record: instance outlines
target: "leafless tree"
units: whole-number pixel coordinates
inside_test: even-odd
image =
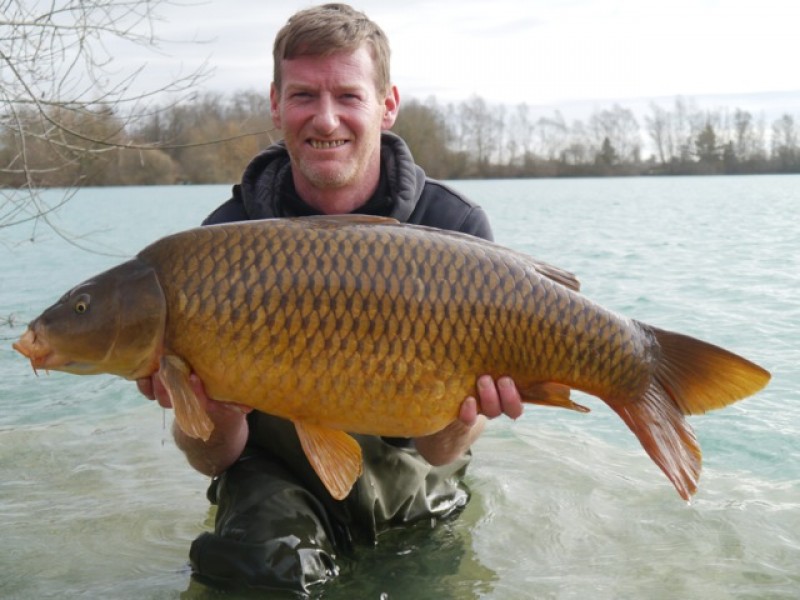
[[[569,128],[561,112],[556,110],[551,117],[540,117],[536,123],[534,131],[534,139],[533,144],[534,152],[539,156],[551,161],[559,160],[562,156],[568,144]]]
[[[599,153],[604,148],[611,147],[618,158],[624,162],[638,162],[641,150],[640,127],[632,111],[615,104],[612,108],[594,112],[589,119],[588,128],[594,152]]]
[[[171,83],[149,87],[144,81],[149,73],[143,57],[163,55],[168,42],[158,35],[159,9],[178,4],[169,0],[0,0],[0,175],[13,184],[0,191],[0,229],[22,223],[47,223],[52,210],[69,199],[73,190],[85,180],[88,166],[94,159],[119,148],[131,148],[121,134],[131,122],[161,107],[186,99],[209,72],[205,65],[172,79]],[[46,205],[39,190],[55,172],[72,174],[67,189],[54,205]],[[122,47],[136,49],[143,58],[139,66],[127,67],[113,56]]]
[[[458,120],[460,124],[461,142],[461,147],[469,150],[474,159],[473,171],[470,175],[485,176],[489,170],[492,162],[496,157],[501,144],[503,129],[503,119],[504,115],[498,107],[489,105],[482,97],[474,95],[469,99],[460,103],[458,110]]]
[[[673,135],[674,134],[671,123],[672,115],[666,110],[654,103],[650,103],[650,108],[653,115],[645,116],[645,120],[647,132],[650,137],[657,156],[661,165],[666,165],[676,158],[675,141]]]
[[[782,171],[795,170],[800,164],[800,131],[793,117],[787,114],[774,121],[772,125],[772,150],[773,160],[776,161]]]
[[[741,161],[764,158],[764,127],[763,116],[759,119],[755,119],[751,113],[737,108],[734,113],[734,146],[737,159]]]
[[[509,134],[508,146],[509,164],[513,166],[523,166],[532,153],[532,141],[534,133],[535,125],[532,120],[530,107],[525,103],[520,103],[514,107],[509,117],[509,124],[508,128]]]

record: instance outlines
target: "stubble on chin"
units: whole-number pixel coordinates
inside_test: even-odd
[[[314,187],[318,189],[337,189],[348,185],[353,179],[357,170],[358,165],[351,160],[343,162],[339,161],[329,164],[322,163],[318,164],[314,161],[307,160],[303,157],[292,156],[291,159],[294,166],[305,179]]]
[[[352,178],[351,169],[346,166],[334,169],[326,168],[318,168],[308,165],[300,165],[301,172],[310,183],[315,187],[319,189],[337,189],[345,186]]]

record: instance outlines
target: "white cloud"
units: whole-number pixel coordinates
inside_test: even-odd
[[[796,28],[800,15],[800,3],[793,0],[672,0],[668,3],[643,0],[530,0],[524,3],[510,0],[408,0],[360,0],[352,3],[385,28],[393,47],[393,77],[404,95],[422,97],[432,94],[445,101],[464,99],[475,93],[492,102],[527,103],[534,105],[658,96],[736,94],[800,89],[793,65],[800,49]],[[167,38],[212,40],[202,46],[174,45],[166,49],[176,56],[171,64],[193,65],[208,57],[216,73],[206,86],[219,92],[247,88],[266,89],[272,75],[271,44],[276,32],[292,13],[313,3],[295,0],[277,3],[248,0],[211,0],[197,5],[166,9],[160,31]],[[160,61],[160,68],[168,68],[169,61]]]

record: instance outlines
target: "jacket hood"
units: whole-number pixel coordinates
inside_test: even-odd
[[[296,216],[288,213],[281,199],[281,190],[291,173],[290,159],[284,143],[280,141],[270,146],[254,158],[245,170],[241,184],[242,201],[249,219],[284,217]],[[406,222],[416,206],[425,184],[425,173],[414,161],[409,148],[401,138],[391,132],[383,132],[381,136],[381,150],[382,172],[387,179],[391,203],[390,217]]]

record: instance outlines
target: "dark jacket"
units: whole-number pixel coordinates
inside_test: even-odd
[[[382,139],[382,171],[381,184],[375,196],[356,212],[390,217],[405,222],[461,232],[492,240],[491,228],[483,210],[443,183],[427,178],[422,168],[415,164],[412,156],[404,141],[394,134],[384,133]],[[271,146],[254,158],[244,172],[242,182],[233,187],[233,197],[214,211],[202,224],[209,224],[252,219],[306,216],[319,213],[296,197],[291,179],[289,157],[283,142]]]
[[[346,537],[371,540],[382,529],[425,518],[446,516],[464,506],[469,496],[460,480],[469,461],[468,455],[444,467],[432,468],[414,449],[409,440],[385,439],[372,436],[356,436],[363,449],[365,471],[346,501],[336,502],[329,496],[306,459],[292,424],[282,419],[254,411],[249,415],[250,435],[245,456],[254,452],[280,460],[325,505],[329,512],[347,531]],[[390,217],[405,222],[467,233],[491,240],[492,235],[488,220],[483,210],[444,184],[426,177],[424,171],[416,165],[408,148],[402,139],[391,133],[382,135],[382,164],[380,185],[373,197],[356,212]],[[288,153],[282,143],[276,143],[256,156],[245,170],[241,183],[234,186],[232,198],[220,206],[204,221],[204,225],[251,219],[299,217],[319,214],[299,198],[294,190]]]

